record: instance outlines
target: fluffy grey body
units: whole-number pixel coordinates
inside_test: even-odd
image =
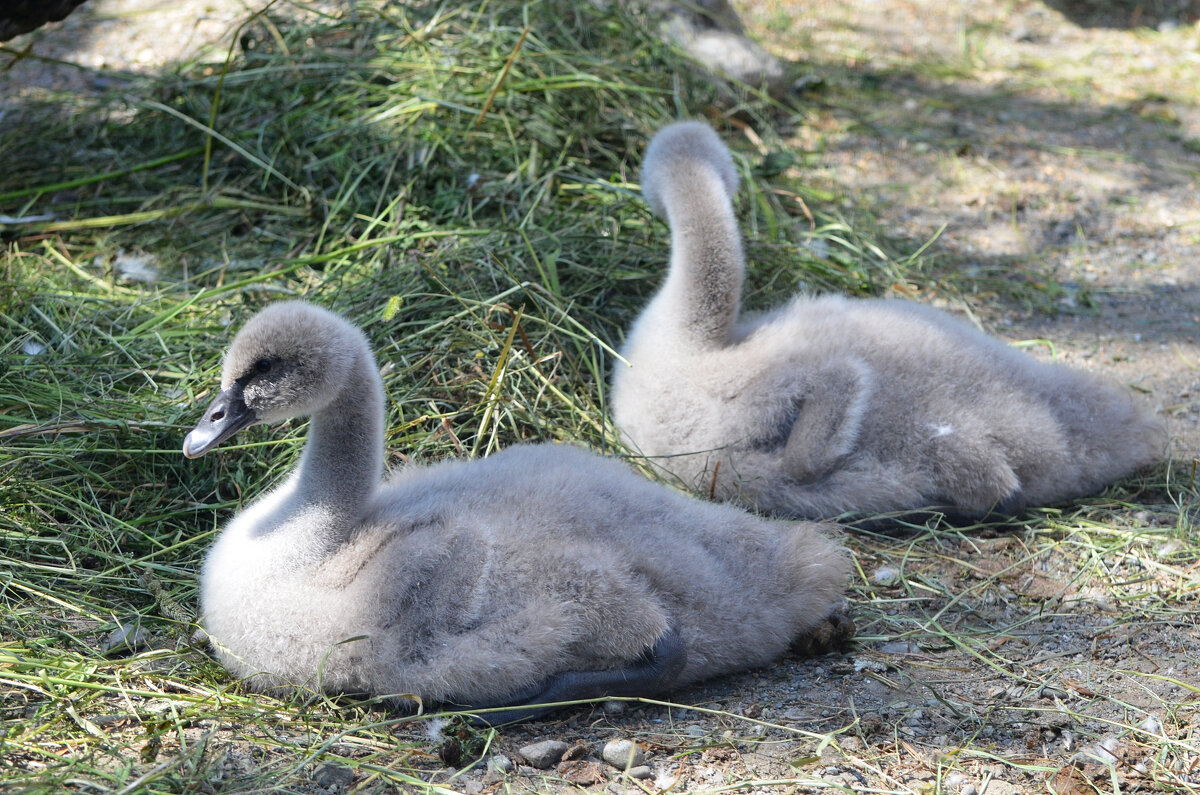
[[[605,695],[646,695],[726,672],[766,664],[837,616],[847,572],[847,561],[821,525],[763,521],[734,508],[703,503],[647,481],[622,464],[563,444],[519,446],[479,461],[408,467],[383,482],[383,387],[365,337],[356,327],[324,310],[297,301],[268,306],[238,333],[223,363],[222,392],[184,444],[185,455],[197,458],[246,425],[311,415],[309,437],[298,466],[280,486],[246,506],[224,527],[206,559],[200,578],[203,624],[223,665],[257,689],[306,688],[388,695],[415,694],[425,700],[483,707]]]
[[[1027,504],[1042,505],[1088,495],[1162,457],[1166,437],[1162,423],[1136,401],[1129,390],[1060,365],[1042,363],[940,311],[913,302],[801,296],[770,312],[739,317],[745,262],[732,203],[739,180],[729,151],[709,127],[695,121],[666,126],[651,141],[643,167],[643,191],[653,210],[670,225],[671,259],[666,281],[630,329],[612,380],[612,412],[627,444],[694,490],[781,515],[810,518],[939,507],[969,518],[1021,512]]]

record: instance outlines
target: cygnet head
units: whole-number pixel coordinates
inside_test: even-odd
[[[335,314],[304,302],[290,301],[273,304],[257,314],[238,332],[224,358],[220,393],[184,441],[183,452],[187,458],[198,458],[244,428],[261,423],[269,423],[319,412],[337,398],[358,356],[369,349],[361,331]]]
[[[700,167],[707,167],[716,171],[730,199],[736,194],[739,182],[738,173],[729,150],[713,130],[705,123],[693,121],[670,124],[654,135],[644,157],[641,181],[644,197],[654,213],[661,218],[666,218],[666,205],[660,191],[675,183],[671,173],[684,169],[690,171]]]

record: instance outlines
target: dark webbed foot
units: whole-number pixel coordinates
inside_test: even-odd
[[[1019,518],[1026,512],[1027,506],[1025,496],[1022,489],[1019,487],[998,503],[988,514],[985,519],[989,521],[996,521],[1000,519]]]
[[[970,509],[955,505],[948,505],[939,509],[949,523],[955,526],[964,526],[979,523],[997,523],[1020,517],[1025,513],[1027,506],[1025,496],[1022,489],[1018,487],[1009,494],[986,510]]]
[[[849,603],[843,598],[830,611],[821,622],[808,634],[793,641],[791,648],[792,653],[801,656],[812,656],[835,652],[843,652],[849,650],[856,630],[855,626],[848,613]]]
[[[1027,503],[1023,491],[1018,488],[985,511],[965,508],[947,501],[935,500],[930,505],[878,515],[847,516],[839,517],[838,521],[844,526],[869,532],[884,532],[900,529],[904,526],[924,525],[941,520],[954,527],[965,527],[981,523],[1000,523],[1023,516],[1027,509]]]
[[[639,657],[624,667],[610,670],[566,672],[554,675],[544,682],[499,703],[469,707],[452,706],[466,712],[495,707],[510,708],[474,716],[479,723],[497,725],[536,718],[558,709],[544,704],[608,697],[629,697],[654,695],[670,689],[683,669],[687,658],[686,649],[678,632],[671,627]]]

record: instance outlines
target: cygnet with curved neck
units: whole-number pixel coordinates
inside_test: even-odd
[[[642,169],[643,192],[653,211],[667,222],[671,235],[670,265],[663,285],[631,327],[612,376],[611,412],[628,446],[691,489],[781,516],[813,518],[933,509],[964,519],[1020,514],[1027,505],[1045,505],[1087,495],[1160,459],[1166,450],[1164,426],[1125,389],[1065,366],[1040,362],[944,313],[916,302],[802,295],[773,311],[739,316],[746,263],[732,202],[739,180],[731,154],[711,128],[698,121],[666,126],[651,140]]]
[[[203,623],[221,663],[256,689],[316,689],[398,697],[413,693],[425,701],[476,708],[509,707],[484,718],[494,722],[537,717],[553,702],[609,696],[649,696],[715,675],[769,663],[792,646],[819,650],[846,641],[853,625],[843,615],[847,561],[823,525],[762,520],[737,509],[697,501],[641,478],[622,463],[561,444],[522,445],[482,460],[407,467],[383,481],[384,390],[366,339],[359,329],[326,310],[301,302],[284,302],[263,309],[237,334],[224,360],[220,393],[183,444],[185,456],[199,458],[246,426],[303,416],[311,417],[308,441],[296,469],[275,489],[251,502],[224,527],[207,557],[200,577]]]

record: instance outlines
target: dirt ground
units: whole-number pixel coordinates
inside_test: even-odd
[[[1128,791],[1200,791],[1200,721],[1195,686],[1200,680],[1200,643],[1194,611],[1198,572],[1174,561],[1171,531],[1195,521],[1165,498],[1127,514],[1097,516],[1114,540],[1112,557],[1097,553],[1093,540],[1073,544],[1077,518],[1054,545],[1011,532],[853,538],[861,574],[852,598],[861,642],[852,655],[792,661],[675,695],[690,708],[636,705],[581,712],[503,731],[492,749],[515,763],[460,773],[430,757],[426,779],[463,792],[569,789],[575,768],[540,771],[520,764],[519,747],[548,737],[585,745],[585,758],[611,737],[634,737],[645,750],[652,777],[639,783],[602,767],[591,789],[616,791],[857,791],[986,793]],[[889,232],[920,242],[942,230],[934,250],[976,268],[1047,272],[1057,284],[1055,311],[990,301],[968,307],[989,330],[1013,340],[1047,340],[1031,349],[1134,385],[1167,417],[1178,470],[1192,466],[1200,449],[1200,29],[1165,13],[1149,21],[1171,37],[1126,27],[1129,19],[1090,13],[1080,4],[987,0],[961,7],[917,0],[773,2],[739,3],[749,31],[799,72],[829,73],[832,85],[814,98],[814,124],[795,133],[798,148],[823,148],[808,178],[850,194]],[[114,72],[156,68],[223,39],[247,6],[233,0],[100,0],[47,31],[9,43],[18,50],[36,39],[36,53]],[[0,75],[0,110],[48,91],[87,91],[112,78],[28,59]],[[837,73],[878,82],[880,103],[867,109],[836,106]],[[229,746],[230,769],[253,766],[258,759]],[[317,778],[312,791],[343,791],[350,782]]]

